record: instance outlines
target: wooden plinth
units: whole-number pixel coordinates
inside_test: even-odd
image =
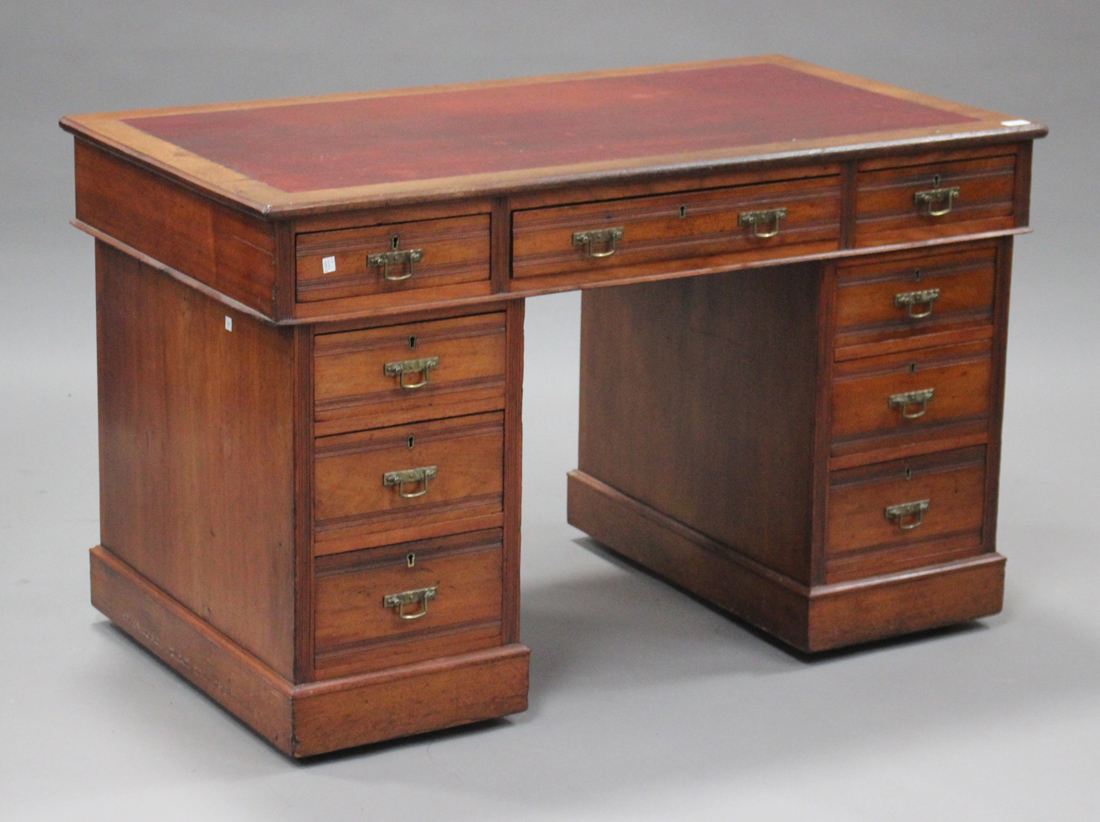
[[[519,644],[389,669],[381,672],[301,684],[292,684],[168,596],[100,545],[91,551],[92,603],[126,633],[289,756],[301,757],[501,717],[527,709],[529,649]]]
[[[849,582],[807,587],[771,570],[580,471],[572,471],[568,483],[568,521],[616,553],[805,652],[816,652],[963,622],[998,613],[1002,607],[1005,558],[997,553]]]

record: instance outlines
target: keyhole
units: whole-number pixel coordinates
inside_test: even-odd
[[[913,362],[909,364],[909,372],[912,376],[916,373],[917,369],[917,363]]]
[[[686,205],[681,205],[679,208],[679,217],[682,219],[686,217],[687,209]]]
[[[415,442],[415,437],[410,435],[407,440],[407,445],[410,450],[414,448]]]
[[[406,560],[407,562],[407,567],[411,568],[415,566],[416,557],[415,553],[411,552],[407,554]]]
[[[933,188],[940,188],[941,175],[937,174],[933,176]]]
[[[399,235],[393,235],[391,239],[391,249],[397,250],[399,245]]]
[[[922,276],[922,272],[920,268],[916,268],[918,269],[915,269],[915,281],[919,282],[921,280]]]
[[[411,349],[415,349],[417,345],[418,340],[417,336],[414,335],[409,337],[409,345]]]
[[[911,480],[912,478],[912,468],[907,466],[905,470],[905,479],[907,480]]]

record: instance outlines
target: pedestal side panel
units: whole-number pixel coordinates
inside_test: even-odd
[[[100,242],[97,246],[101,512],[102,544],[150,581],[289,680],[293,676],[294,502],[292,332],[262,323],[230,309]]]
[[[796,265],[586,292],[583,303],[579,470],[774,570],[804,583],[810,582],[811,512],[818,332],[817,319],[820,272],[816,265]]]

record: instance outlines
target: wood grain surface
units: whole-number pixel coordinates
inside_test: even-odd
[[[836,359],[843,360],[941,344],[949,333],[957,339],[965,332],[982,339],[992,336],[994,291],[997,261],[996,246],[991,243],[978,243],[939,251],[929,250],[876,257],[871,260],[854,259],[838,264],[836,300]],[[928,316],[913,318],[906,307],[897,305],[896,296],[935,289],[938,293],[933,302],[913,306],[913,315],[928,311]]]
[[[315,452],[314,511],[316,553],[350,550],[485,527],[499,527],[503,504],[504,413],[495,412],[319,438]],[[427,492],[413,498],[401,498],[397,487],[383,485],[384,474],[434,466],[438,475],[429,481]],[[424,489],[420,483],[406,489],[411,495]],[[491,526],[479,525],[478,518],[492,517]]]
[[[591,274],[609,280],[653,269],[656,262],[669,261],[669,268],[698,268],[732,255],[735,262],[838,250],[840,229],[840,177],[826,166],[791,170],[806,177],[779,182],[692,191],[654,197],[643,197],[518,211],[513,214],[513,278],[528,278],[552,275]],[[622,228],[622,237],[612,250],[597,242],[591,251],[612,254],[596,259],[572,241],[575,232]],[[753,229],[738,222],[742,213],[783,208],[786,214],[777,226],[769,222],[759,228],[762,234],[776,228],[775,237],[754,237]]]
[[[803,265],[585,292],[582,304],[579,470],[765,565],[804,583],[810,580],[811,508],[817,380],[819,269]]]
[[[936,538],[967,533],[973,535],[976,550],[981,548],[980,532],[983,521],[985,490],[985,447],[973,447],[836,472],[830,477],[830,500],[827,527],[826,555],[829,561],[858,552],[889,550],[924,542],[925,557],[936,555],[937,547],[926,543]],[[886,507],[926,499],[929,507],[920,520],[909,516],[903,521],[910,528],[902,529],[900,521],[888,519],[884,514]],[[933,564],[927,560],[913,564]]]
[[[293,676],[294,575],[295,571],[293,419],[294,414],[293,331],[267,325],[225,307],[102,243],[97,243],[97,319],[99,367],[101,543],[134,569],[282,675]]]
[[[879,163],[861,165],[856,182],[855,245],[861,247],[1010,228],[1016,225],[1015,205],[1016,153],[1012,145],[973,153],[963,151],[919,158],[926,162],[911,164],[915,158],[904,158],[905,165],[879,168]],[[917,193],[954,187],[958,189],[958,195],[947,214],[930,217],[927,205],[918,204],[914,199]]]
[[[315,431],[319,436],[436,418],[459,416],[505,408],[506,323],[504,311],[453,318],[320,334],[315,339]],[[435,357],[439,365],[428,373],[406,374],[406,384],[413,385],[426,378],[428,384],[415,388],[402,388],[398,377],[384,374],[385,364]]]
[[[299,302],[304,302],[436,287],[489,280],[489,215],[473,215],[330,231],[301,233],[297,235],[296,295]],[[382,267],[368,265],[368,256],[396,251],[419,251],[423,257],[410,268],[408,263],[395,264],[386,271],[390,277],[408,277],[392,281],[384,278]],[[323,264],[327,258],[332,271],[326,272]]]
[[[363,674],[344,676],[319,682],[293,685],[185,608],[105,549],[99,546],[91,551],[92,603],[134,639],[289,756],[302,757],[503,716],[527,710],[530,649],[517,643]]]
[[[75,144],[76,219],[184,274],[266,316],[274,316],[275,290],[275,247],[273,225],[176,186],[80,139]]]
[[[832,428],[834,446],[862,437],[911,437],[940,430],[948,425],[979,420],[984,427],[988,419],[992,370],[992,351],[988,341],[956,346],[948,346],[904,352],[838,363],[834,369]],[[920,416],[906,419],[902,408],[890,405],[892,396],[928,389],[934,392]],[[920,412],[920,404],[906,409],[912,415]]]
[[[501,639],[502,597],[502,539],[500,529],[323,557],[316,563],[316,671],[323,676],[373,670],[500,645]],[[396,608],[383,606],[386,595],[434,587],[436,595],[423,606],[413,603],[405,609],[409,619],[401,618]]]
[[[802,651],[817,652],[938,627],[999,613],[1003,602],[1005,557],[988,553],[898,572],[807,587],[766,568],[652,508],[577,470],[569,474],[569,521],[618,554]]]

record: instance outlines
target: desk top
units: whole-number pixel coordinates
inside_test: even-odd
[[[62,127],[235,205],[263,214],[285,216],[403,201],[494,194],[540,185],[580,182],[620,174],[679,172],[785,161],[837,159],[867,150],[1038,137],[1046,132],[1041,125],[883,85],[778,56],[418,89],[65,117]]]

